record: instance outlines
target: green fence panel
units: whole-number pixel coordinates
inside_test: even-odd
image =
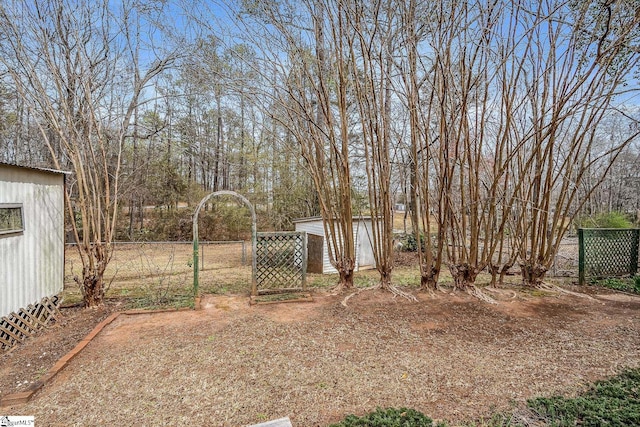
[[[640,229],[578,229],[579,243],[579,284],[584,285],[587,277],[605,278],[610,277],[631,276],[636,274],[638,269],[638,257],[640,238]]]
[[[256,250],[256,273],[257,295],[282,291],[306,291],[307,250],[306,232],[274,232],[272,233],[257,233]]]

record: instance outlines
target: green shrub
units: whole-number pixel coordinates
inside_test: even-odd
[[[574,426],[623,426],[640,425],[640,369],[630,369],[617,376],[605,381],[600,381],[593,384],[587,392],[575,398],[567,398],[560,396],[556,396],[549,398],[537,398],[528,401],[528,406],[540,415],[545,421],[546,425],[555,427]]]
[[[592,284],[610,289],[626,292],[640,294],[640,276],[635,276],[632,278],[610,278],[592,281]]]
[[[417,241],[414,234],[402,234],[397,240],[400,246],[400,250],[404,252],[417,252]],[[420,234],[421,247],[424,252],[425,249],[425,243],[424,234]]]
[[[531,421],[531,417],[538,418],[535,425],[550,427],[599,426],[621,427],[626,426],[640,426],[640,368],[626,370],[610,379],[593,383],[587,391],[574,398],[559,396],[535,398],[526,402],[531,413],[527,413],[527,420]],[[413,409],[402,408],[398,409],[392,408],[384,409],[378,408],[374,411],[361,417],[349,415],[341,422],[328,427],[434,427],[433,420]],[[495,413],[491,418],[462,423],[468,427],[512,427],[530,425],[516,415],[505,413]],[[447,423],[438,423],[435,427],[446,427]]]
[[[418,411],[412,409],[402,408],[390,408],[386,409],[378,408],[374,411],[361,417],[354,415],[349,415],[340,423],[331,425],[330,427],[433,427],[433,420]]]
[[[598,214],[594,217],[586,217],[576,221],[579,228],[611,228],[615,229],[620,228],[632,228],[633,224],[624,213],[614,211],[612,212],[605,212]]]

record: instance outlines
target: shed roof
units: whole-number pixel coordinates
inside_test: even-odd
[[[292,221],[294,224],[297,223],[313,222],[317,221],[321,221],[324,219],[320,216],[313,216],[315,217],[310,217],[294,219]],[[353,221],[367,220],[371,220],[373,218],[370,216],[353,216]]]
[[[72,172],[66,171],[57,170],[48,168],[33,167],[29,166],[23,166],[15,164],[0,162],[0,167],[4,166],[17,168],[35,171],[47,173],[57,174],[70,175],[72,174]]]

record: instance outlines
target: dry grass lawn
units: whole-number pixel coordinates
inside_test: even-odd
[[[5,413],[35,415],[38,426],[165,425],[242,426],[289,415],[295,427],[326,426],[350,413],[363,414],[380,407],[412,407],[434,418],[456,423],[488,416],[495,410],[505,410],[534,396],[576,392],[588,382],[610,376],[625,367],[640,367],[640,297],[591,288],[591,297],[524,290],[512,284],[498,290],[484,289],[500,303],[491,306],[465,294],[418,294],[419,302],[415,304],[379,291],[366,291],[350,299],[348,307],[341,305],[342,297],[328,295],[325,290],[335,283],[335,276],[309,275],[308,282],[315,290],[315,302],[248,306],[252,267],[242,259],[242,244],[205,245],[200,252],[204,264],[200,276],[205,308],[200,311],[122,316],[102,332],[60,375],[23,408],[8,408]],[[188,296],[192,293],[192,246],[188,244],[118,245],[107,273],[109,303],[104,310],[91,312],[73,308],[58,325],[0,357],[0,387],[6,392],[23,391],[111,311],[130,308],[133,301],[145,306],[166,305],[165,297]],[[406,253],[398,258],[393,282],[415,293],[419,277],[414,257]],[[68,304],[81,299],[72,275],[80,268],[75,250],[67,249],[64,298]],[[376,271],[359,272],[356,277],[359,287],[375,284]],[[445,287],[451,279],[445,272],[441,278]],[[486,284],[489,278],[481,275],[479,281]]]
[[[640,297],[610,293],[584,298],[561,294],[526,293],[509,288],[492,292],[501,304],[492,307],[464,294],[419,295],[418,304],[395,298],[381,291],[366,291],[349,300],[349,307],[341,306],[341,298],[317,292],[315,302],[249,306],[246,296],[207,296],[203,311],[123,316],[109,326],[49,385],[18,412],[33,415],[40,426],[159,425],[241,426],[289,415],[294,426],[325,426],[351,413],[363,414],[380,406],[411,406],[434,418],[456,422],[487,416],[494,410],[504,410],[531,397],[555,392],[574,393],[589,381],[613,375],[622,368],[640,366]]]

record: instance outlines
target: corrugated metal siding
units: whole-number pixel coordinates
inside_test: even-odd
[[[337,269],[334,268],[330,261],[329,252],[329,246],[327,246],[331,244],[331,239],[327,239],[326,235],[325,238],[325,242],[323,254],[323,274],[336,274],[338,273]]]
[[[4,165],[0,165],[0,204],[22,203],[24,223],[24,230],[22,234],[0,236],[0,317],[40,301],[44,297],[55,295],[63,289],[64,263],[64,175]]]
[[[300,222],[295,224],[296,231],[305,231],[309,234],[324,236],[325,234],[322,220],[314,220],[316,221]]]
[[[375,267],[375,260],[373,252],[373,246],[372,241],[373,237],[372,230],[372,224],[370,220],[364,220],[359,222],[358,236],[359,248],[357,253],[358,255],[358,267],[368,268],[371,267]]]
[[[358,271],[361,261],[372,262],[369,264],[362,264],[368,267],[374,265],[372,247],[367,233],[371,234],[371,220],[354,220],[353,230],[356,252],[356,262],[355,271]],[[330,239],[327,239],[324,233],[323,223],[321,219],[315,220],[295,222],[295,231],[305,231],[309,234],[319,235],[325,237],[325,243],[323,251],[323,274],[333,274],[338,272],[331,264],[329,257],[328,246],[331,242]]]

